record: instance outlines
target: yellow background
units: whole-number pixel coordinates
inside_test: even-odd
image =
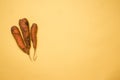
[[[0,0],[0,80],[120,80],[120,0]],[[18,26],[18,20],[25,17],[30,21],[30,26],[34,22],[38,24],[39,28],[38,33],[38,43],[37,52],[38,58],[35,63],[30,61],[28,56],[21,51],[16,44],[15,40],[14,40],[10,30],[11,26],[16,25]],[[31,48],[31,52],[33,55],[33,48]]]

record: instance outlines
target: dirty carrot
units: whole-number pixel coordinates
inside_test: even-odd
[[[22,51],[29,55],[29,54],[28,50],[27,50],[21,35],[19,30],[16,26],[12,26],[11,28],[11,32],[13,36],[16,41],[17,44]]]
[[[34,50],[34,54],[33,59],[36,60],[37,58],[36,54],[37,42],[37,30],[38,28],[36,23],[33,23],[31,29],[31,38],[33,45]]]
[[[30,37],[29,24],[28,20],[25,18],[19,20],[19,25],[22,32],[25,43],[27,49],[30,49],[31,44],[30,43]]]

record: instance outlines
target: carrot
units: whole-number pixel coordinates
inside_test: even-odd
[[[30,37],[29,24],[27,19],[25,18],[19,20],[19,25],[22,32],[25,43],[27,49],[30,49],[31,44],[30,43]]]
[[[33,23],[31,29],[31,38],[33,45],[34,50],[34,54],[33,59],[36,60],[37,58],[36,54],[37,42],[37,30],[38,28],[36,23]]]
[[[17,44],[22,51],[29,55],[28,48],[27,50],[23,40],[19,30],[16,26],[12,26],[11,28],[11,32],[13,36],[16,41]]]

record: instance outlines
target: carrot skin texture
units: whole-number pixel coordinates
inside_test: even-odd
[[[11,32],[17,44],[22,51],[29,55],[29,54],[28,50],[27,50],[21,35],[19,30],[16,26],[12,26],[11,28]]]
[[[33,23],[31,29],[31,39],[33,44],[34,52],[33,60],[35,61],[37,58],[36,52],[37,44],[37,31],[38,29],[37,24]]]
[[[37,30],[38,28],[36,23],[33,23],[31,29],[31,39],[33,44],[33,48],[36,49],[37,45]]]
[[[22,32],[25,43],[25,44],[28,50],[29,49],[30,49],[31,46],[30,41],[30,37],[29,24],[28,20],[25,18],[19,20],[19,25]]]

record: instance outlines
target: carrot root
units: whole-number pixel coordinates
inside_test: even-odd
[[[38,28],[36,23],[33,23],[31,27],[31,31],[29,28],[29,23],[27,19],[25,18],[21,19],[19,21],[20,30],[19,29],[17,26],[12,26],[11,28],[11,32],[18,46],[23,52],[27,54],[31,62],[32,61],[36,61],[37,57],[36,51],[37,45],[37,32]],[[32,40],[34,52],[33,55],[30,55],[31,42]],[[20,31],[21,30],[21,33]]]
[[[33,60],[36,61],[37,57],[36,50],[35,48],[34,51]]]
[[[29,56],[30,61],[32,61],[32,59],[29,53],[28,57]]]

